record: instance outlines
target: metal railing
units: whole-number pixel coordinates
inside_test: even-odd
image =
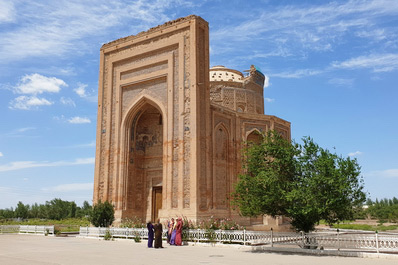
[[[31,225],[20,225],[19,233],[36,234],[41,234],[46,235],[44,234],[50,235],[54,235],[54,226],[49,226]]]
[[[54,226],[49,226],[29,225],[1,225],[0,228],[0,234],[11,233],[15,233],[24,234],[22,233],[29,234],[37,234],[50,235],[54,235]]]
[[[0,228],[0,234],[11,233],[19,233],[19,227],[21,226],[17,225],[1,225]]]
[[[379,233],[364,231],[346,231],[342,232],[336,231],[328,232],[306,233],[283,232],[263,231],[231,230],[213,230],[191,229],[183,231],[183,237],[184,241],[199,242],[225,243],[239,244],[257,246],[264,246],[289,245],[302,248],[314,249],[347,250],[384,252],[398,252],[398,234],[390,233]],[[142,239],[148,239],[148,232],[146,228],[109,228],[87,227],[80,227],[80,237],[103,237],[108,230],[112,238],[133,238],[138,237]],[[163,238],[167,238],[165,229],[163,233]]]

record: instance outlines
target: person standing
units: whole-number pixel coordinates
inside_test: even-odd
[[[180,246],[182,245],[182,234],[183,222],[181,217],[179,217],[177,221],[176,230],[175,245]]]
[[[163,232],[162,228],[162,224],[160,223],[160,219],[158,219],[156,224],[154,225],[155,237],[155,248],[163,248],[162,243],[162,232]]]
[[[167,243],[171,244],[171,238],[174,225],[174,218],[171,218],[171,221],[168,221],[168,226],[167,239]]]
[[[152,248],[153,247],[154,231],[154,227],[151,221],[150,220],[147,224],[148,234],[148,248]]]
[[[175,221],[171,227],[171,232],[170,245],[175,245],[176,233],[176,228],[177,222]]]

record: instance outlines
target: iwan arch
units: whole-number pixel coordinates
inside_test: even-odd
[[[99,83],[99,96],[94,189],[94,202],[109,200],[115,205],[117,222],[123,218],[136,216],[144,220],[166,219],[183,215],[192,220],[200,220],[211,216],[232,218],[245,225],[266,224],[271,221],[274,227],[282,224],[282,219],[274,220],[267,218],[243,218],[230,207],[229,195],[242,167],[241,150],[246,141],[259,141],[257,132],[263,132],[273,129],[290,139],[290,123],[274,116],[264,114],[263,88],[265,76],[252,66],[247,77],[238,71],[219,66],[209,69],[209,44],[208,23],[200,17],[188,16],[162,25],[141,33],[105,44],[101,49]]]

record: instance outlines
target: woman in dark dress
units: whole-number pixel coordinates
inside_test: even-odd
[[[154,226],[155,236],[155,248],[163,248],[162,245],[162,223],[161,225],[159,218],[157,222]]]
[[[154,227],[150,220],[147,224],[148,234],[148,248],[152,248],[153,247],[154,231]]]

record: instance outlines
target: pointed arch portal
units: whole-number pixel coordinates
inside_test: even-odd
[[[159,211],[162,207],[163,162],[163,118],[159,109],[149,103],[145,103],[136,113],[133,118],[130,127],[130,132],[128,144],[128,163],[127,176],[128,180],[127,193],[127,201],[128,209],[132,211],[133,215],[137,216],[143,220],[148,219],[156,220],[159,216]]]

